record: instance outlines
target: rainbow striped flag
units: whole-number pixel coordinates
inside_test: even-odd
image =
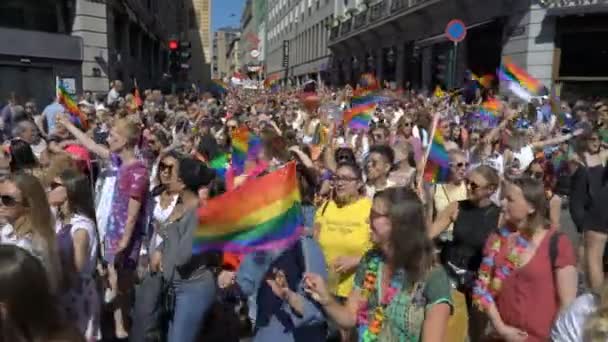
[[[546,89],[541,82],[533,77],[513,63],[509,61],[505,61],[498,69],[497,73],[500,80],[508,82],[508,86],[511,91],[523,100],[529,102],[532,96],[538,96],[546,93]]]
[[[79,122],[83,129],[86,130],[88,129],[88,121],[85,115],[80,110],[77,104],[66,89],[62,82],[57,78],[56,85],[56,92],[58,103],[62,104],[71,115],[73,121]]]
[[[221,179],[225,179],[226,172],[229,165],[229,155],[225,153],[217,156],[208,163],[210,168],[214,169],[216,173],[217,176]]]
[[[443,183],[448,180],[449,172],[449,158],[448,153],[445,147],[444,139],[441,131],[438,125],[435,125],[435,130],[432,141],[429,147],[428,155],[423,174],[424,181],[431,183]]]
[[[216,250],[238,253],[248,253],[265,250],[285,248],[292,244],[300,237],[304,225],[301,207],[301,199],[296,177],[296,165],[292,162],[285,167],[264,176],[249,181],[240,187],[210,200],[198,210],[199,226],[194,235],[193,242],[193,253],[198,254],[205,251]]]
[[[502,103],[498,100],[493,98],[483,102],[480,107],[478,114],[479,119],[491,126],[495,126],[498,122],[499,114],[502,109]]]
[[[370,103],[361,105],[354,107],[349,110],[345,111],[344,116],[344,123],[352,129],[361,130],[367,130],[369,129],[373,114],[376,109],[376,103]]]
[[[280,79],[280,75],[279,74],[275,74],[270,76],[265,79],[263,84],[266,89],[271,89],[276,85],[277,85]]]
[[[228,87],[223,81],[218,79],[215,79],[211,81],[210,91],[211,89],[211,91],[221,95],[222,94],[226,93],[228,89]]]
[[[245,170],[245,162],[256,158],[261,148],[261,139],[257,136],[249,131],[248,127],[242,126],[234,131],[231,135],[232,149],[232,160],[231,165],[234,172],[234,177],[243,174]]]

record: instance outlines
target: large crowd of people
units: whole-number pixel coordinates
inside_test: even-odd
[[[608,100],[595,98],[537,97],[527,104],[470,80],[460,92],[427,94],[410,89],[374,89],[377,102],[368,129],[353,129],[344,119],[361,85],[332,88],[311,81],[299,89],[224,89],[218,93],[163,94],[157,89],[126,93],[118,80],[107,94],[84,94],[78,98],[79,118],[57,101],[39,108],[37,103],[10,98],[1,109],[0,131],[4,142],[0,156],[0,341],[245,341],[528,341],[608,341],[608,286],[604,273],[604,255],[608,234],[608,169]],[[300,238],[286,248],[240,254],[223,251],[193,252],[193,236],[199,225],[198,210],[213,199],[283,167],[295,162],[305,228]],[[248,159],[243,174],[231,173],[232,133],[243,128],[261,139],[260,153]],[[440,136],[449,160],[446,180],[430,182],[423,176],[436,135]],[[477,113],[488,99],[503,104],[491,123]],[[260,194],[250,193],[242,198],[244,202]]]

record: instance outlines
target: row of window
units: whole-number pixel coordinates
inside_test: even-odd
[[[272,39],[287,32],[291,31],[298,21],[304,21],[305,15],[311,16],[313,13],[313,8],[316,10],[320,10],[322,1],[324,1],[324,6],[329,4],[330,0],[298,0],[301,2],[292,7],[291,4],[297,1],[294,0],[277,0],[271,10],[268,17],[270,26],[273,27],[269,32],[269,39]],[[290,7],[282,7],[286,2]]]

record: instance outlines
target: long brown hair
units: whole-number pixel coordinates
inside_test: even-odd
[[[424,206],[418,196],[412,189],[404,187],[393,187],[380,192],[376,194],[375,199],[382,199],[388,204],[389,208],[388,215],[391,221],[390,243],[392,248],[393,258],[392,264],[395,270],[402,269],[406,271],[408,278],[413,282],[421,280],[431,268],[434,262],[434,249],[432,241],[428,238]]]
[[[22,236],[31,233],[38,234],[50,243],[55,241],[54,224],[54,220],[47,198],[46,193],[39,180],[35,176],[21,172],[12,175],[6,180],[14,183],[21,193],[25,205],[27,209],[24,223],[15,228],[17,235]]]
[[[24,249],[11,245],[0,245],[0,303],[4,305],[5,312],[0,312],[0,340],[4,341],[25,342],[35,342],[58,341],[70,342],[83,340],[61,317],[58,304],[52,290],[52,285],[47,277],[43,266],[38,259]]]
[[[534,212],[528,216],[528,229],[534,229],[539,226],[548,227],[548,223],[549,215],[547,199],[545,193],[544,184],[540,181],[527,176],[525,176],[512,180],[512,184],[520,188],[526,201],[534,208]]]

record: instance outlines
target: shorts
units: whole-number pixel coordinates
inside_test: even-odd
[[[608,203],[608,186],[604,186],[601,190],[599,194],[593,199],[593,203],[585,218],[584,225],[584,230],[592,231],[605,234],[608,234],[608,210],[606,210],[606,203]]]

